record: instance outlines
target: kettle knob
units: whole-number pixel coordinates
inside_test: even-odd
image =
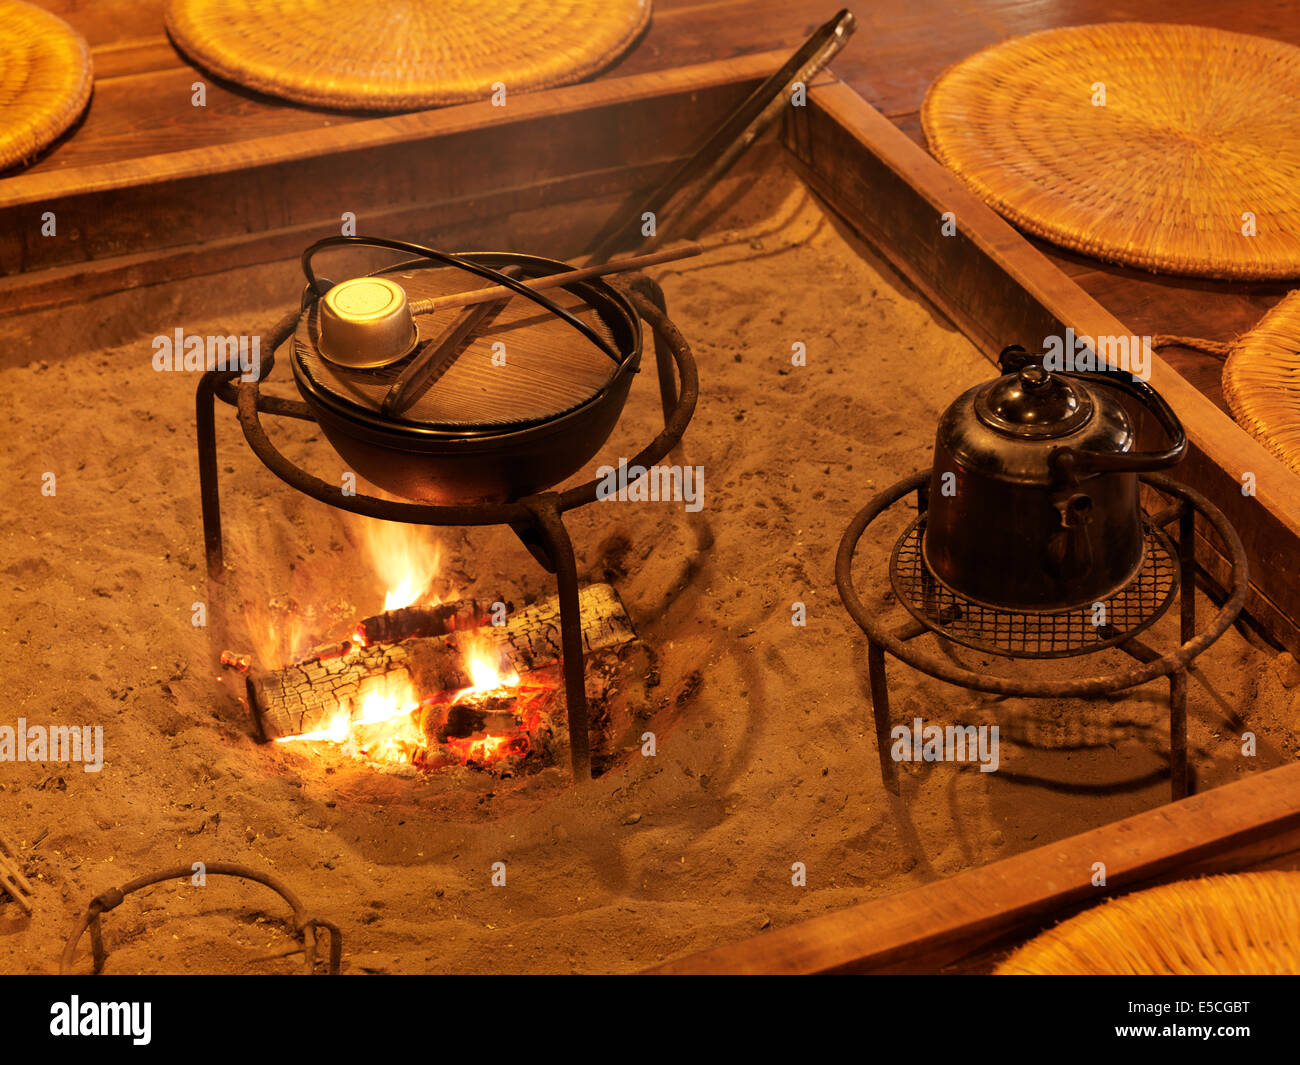
[[[1022,388],[1028,390],[1036,390],[1046,385],[1050,377],[1047,371],[1039,364],[1032,364],[1022,367],[1018,372],[1017,377]]]

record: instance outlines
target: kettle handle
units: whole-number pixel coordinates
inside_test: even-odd
[[[1187,445],[1186,432],[1180,420],[1164,398],[1148,384],[1125,371],[1082,370],[1069,372],[1064,375],[1093,379],[1126,393],[1154,416],[1171,442],[1164,450],[1133,452],[1096,452],[1066,447],[1056,449],[1052,456],[1052,464],[1063,474],[1070,477],[1101,472],[1139,473],[1164,469],[1174,465],[1183,458]]]
[[[1128,452],[1094,452],[1065,446],[1054,449],[1051,458],[1052,465],[1066,478],[1101,472],[1138,473],[1159,470],[1173,466],[1183,458],[1187,445],[1186,432],[1179,418],[1163,397],[1147,383],[1122,370],[1077,370],[1060,372],[1065,376],[1091,379],[1125,392],[1154,416],[1169,438],[1170,445],[1162,451]],[[1041,362],[1042,355],[1030,355],[1022,346],[1014,345],[1002,350],[999,361],[1004,373],[1011,372],[1030,362]]]

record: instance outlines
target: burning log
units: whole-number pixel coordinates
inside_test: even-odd
[[[477,600],[459,600],[454,602],[432,606],[410,606],[385,612],[362,621],[359,626],[367,644],[396,643],[415,637],[433,637],[486,625],[491,622],[494,604]],[[502,604],[508,614],[513,608],[512,604]]]
[[[455,603],[450,628],[442,634],[355,646],[337,657],[309,658],[275,671],[250,670],[247,680],[250,707],[262,735],[268,739],[312,733],[327,728],[343,706],[357,706],[371,690],[411,690],[426,698],[471,687],[470,658],[474,652],[485,656],[503,673],[525,674],[560,660],[561,630],[557,596],[508,616],[503,625],[471,626],[466,619],[490,616]],[[579,598],[584,647],[588,651],[619,646],[635,639],[635,632],[615,589],[605,583],[582,588]],[[366,631],[402,633],[418,621],[408,608],[391,621],[372,618],[362,623]]]

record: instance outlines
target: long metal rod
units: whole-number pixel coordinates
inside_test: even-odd
[[[856,28],[856,18],[845,8],[816,30],[780,69],[764,81],[714,133],[709,140],[652,193],[633,220],[618,214],[594,237],[589,255],[600,260],[620,250],[638,250],[658,240],[669,228],[664,222],[676,223],[689,215],[694,206],[780,114],[795,83],[808,83],[842,49]],[[641,236],[641,212],[651,212],[655,217],[655,236]],[[683,197],[679,204],[672,203],[679,196]]]
[[[699,255],[704,250],[698,243],[688,242],[659,250],[655,252],[579,268],[524,281],[525,286],[535,292],[614,274],[633,272],[648,266],[657,265]],[[419,299],[410,302],[410,310],[413,315],[436,313],[441,310],[464,307],[513,297],[515,293],[505,286],[496,285],[445,296]]]

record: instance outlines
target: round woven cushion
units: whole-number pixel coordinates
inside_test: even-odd
[[[54,141],[76,121],[89,100],[92,87],[92,65],[86,41],[59,18],[35,6],[15,0],[0,0],[0,169],[29,160]]]
[[[1032,235],[1101,259],[1160,272],[1232,279],[1282,279],[1300,275],[1300,48],[1273,40],[1196,26],[1114,23],[1048,30],[1008,40],[965,59],[942,74],[923,100],[922,123],[931,151],[995,209]],[[1105,106],[1093,106],[1096,83],[1104,86]],[[1254,216],[1255,236],[1243,235],[1247,212]]]
[[[1300,974],[1300,872],[1266,872],[1218,876],[1164,885],[1097,906],[1036,937],[1009,957],[996,971],[998,975],[1147,975]]]
[[[1232,345],[1224,366],[1222,380],[1224,397],[1236,421],[1300,475],[1300,292],[1291,292],[1262,318],[1259,323]]]
[[[507,95],[579,81],[610,64],[632,43],[651,17],[651,0],[368,0],[359,4],[333,0],[169,0],[166,24],[177,45],[194,61],[218,75],[258,91],[317,106],[377,110],[415,109],[490,98],[495,83],[505,84]]]

